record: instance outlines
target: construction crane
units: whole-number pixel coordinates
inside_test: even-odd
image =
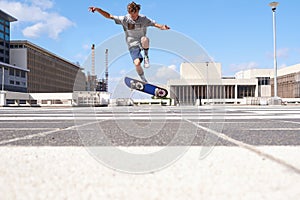
[[[108,49],[106,49],[105,54],[105,64],[106,68],[105,75],[105,89],[107,93],[108,89]]]
[[[94,76],[95,76],[95,46],[93,43],[91,48],[92,52],[92,56],[91,54],[92,58],[91,57],[92,60],[92,66],[91,75]]]

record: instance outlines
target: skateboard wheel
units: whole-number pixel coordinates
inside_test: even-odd
[[[156,89],[155,94],[157,95],[155,96],[161,97],[165,97],[166,95],[166,91],[165,91],[161,89]]]
[[[137,82],[135,86],[136,86],[136,89],[141,90],[145,89],[144,88],[144,85],[142,83],[138,82]]]

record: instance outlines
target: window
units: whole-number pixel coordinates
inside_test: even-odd
[[[25,71],[21,71],[21,77],[24,78],[26,77],[26,72]]]
[[[15,70],[11,68],[9,70],[9,75],[14,76],[15,74]]]
[[[258,81],[258,85],[270,85],[270,77],[257,77]]]
[[[246,86],[248,85],[244,85],[242,86],[238,86],[238,98],[249,97],[254,97],[255,95],[255,86],[250,86],[252,85]]]
[[[10,38],[9,34],[5,34],[5,40],[8,41],[10,40]]]
[[[20,77],[20,71],[18,70],[15,71],[15,76]]]

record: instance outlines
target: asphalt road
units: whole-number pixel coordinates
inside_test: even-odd
[[[86,145],[145,146],[185,145],[200,146],[205,145],[230,146],[237,145],[223,138],[213,138],[213,144],[207,143],[207,138],[216,136],[210,133],[210,131],[216,131],[225,135],[235,140],[256,146],[269,145],[278,146],[293,145],[300,145],[300,107],[225,107],[221,106],[203,107],[153,107],[131,107],[97,108],[4,108],[0,110],[0,145],[43,146],[79,146]],[[90,142],[83,135],[91,133],[92,131]],[[106,136],[106,142],[96,140],[100,140],[102,136]]]
[[[101,198],[144,199],[188,198],[223,199],[277,199],[297,199],[300,195],[300,160],[300,106],[271,106],[265,107],[216,105],[218,106],[186,107],[165,107],[153,106],[86,108],[0,108],[0,174],[0,187],[2,191],[8,191],[4,199],[97,199]],[[107,192],[98,192],[99,188],[106,188]],[[236,187],[239,191],[232,191]],[[139,176],[131,174],[144,174]],[[40,188],[35,186],[41,184]],[[140,188],[145,183],[145,187]]]

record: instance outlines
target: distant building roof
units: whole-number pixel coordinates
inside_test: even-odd
[[[18,21],[17,20],[17,19],[6,13],[0,9],[0,18],[2,18],[10,22]]]
[[[16,65],[11,65],[6,63],[0,62],[0,67],[4,66],[7,67],[20,70],[23,71],[29,72],[30,70],[22,68],[23,67],[14,66]]]
[[[75,63],[65,59],[45,49],[35,44],[30,42],[27,40],[11,40],[10,43],[10,45],[21,44],[27,46],[25,47],[30,47],[43,52],[45,54],[47,54],[57,58],[63,61],[73,65],[73,66],[78,68],[82,70],[79,65]]]

